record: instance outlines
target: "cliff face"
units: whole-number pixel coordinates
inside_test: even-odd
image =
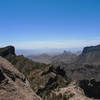
[[[94,46],[86,47],[84,48],[83,53],[86,53],[96,51],[100,51],[100,45],[96,45],[98,46]]]
[[[16,68],[15,69],[13,65],[6,60],[4,58],[0,57],[0,100],[41,100],[40,97],[39,97],[34,93],[30,87],[29,83],[26,78],[25,78],[23,74],[21,74]]]
[[[99,64],[100,62],[100,45],[96,46],[94,46],[86,47],[84,48],[82,53],[79,58],[79,62],[82,63],[92,63]]]

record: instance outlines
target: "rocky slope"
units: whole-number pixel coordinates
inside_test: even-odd
[[[54,100],[52,96],[51,97],[52,93],[53,90],[58,88],[67,86],[68,82],[69,84],[69,79],[67,77],[65,73],[62,69],[59,68],[61,67],[54,68],[53,66],[40,63],[37,63],[21,55],[22,56],[17,56],[12,54],[12,56],[9,56],[9,52],[8,55],[6,57],[4,56],[7,59],[21,72],[26,76],[30,83],[32,88],[35,92],[36,93],[42,97],[43,99],[44,100]],[[4,48],[3,50],[5,50]]]
[[[57,55],[53,57],[52,57],[51,61],[51,65],[52,63],[53,65],[62,63],[69,64],[75,61],[77,57],[77,55],[73,53],[65,51],[61,54]]]
[[[33,55],[27,56],[28,58],[33,60],[34,61],[41,63],[50,64],[51,62],[51,58],[53,57],[47,54],[42,54],[40,55]]]
[[[0,100],[41,100],[41,98],[34,93],[30,87],[30,85],[26,78],[25,78],[23,74],[22,74],[16,69],[15,69],[13,65],[6,60],[4,58],[0,57]]]
[[[76,83],[77,82],[74,82],[70,83],[67,87],[63,88],[60,88],[59,91],[57,90],[54,91],[55,94],[58,95],[58,96],[57,100],[61,100],[59,98],[59,95],[61,98],[62,96],[64,100],[95,100],[95,99],[87,97],[85,95],[83,91]],[[65,99],[65,97],[66,97],[66,98]]]
[[[60,62],[62,63],[55,63],[54,67],[55,65],[55,67],[59,66],[65,70],[68,76],[75,80],[89,79],[93,79],[93,78],[97,80],[98,81],[100,81],[100,45],[96,46],[86,47],[83,49],[83,51],[77,58],[74,62],[70,63],[71,64]]]
[[[80,62],[78,63],[85,63],[96,64],[100,64],[100,45],[95,46],[85,47],[82,53],[79,57],[78,61]]]
[[[57,64],[59,63],[55,64],[55,67],[59,66],[65,70],[66,72],[68,77],[69,77],[73,80],[77,81],[77,82],[82,85],[78,85],[84,90],[85,94],[86,95],[91,98],[100,99],[100,88],[99,90],[100,84],[100,45],[97,46],[85,47],[83,50],[82,54],[78,56],[78,57],[75,62],[74,62],[70,64],[60,63],[61,64]]]
[[[33,61],[23,56],[16,56],[16,54],[14,52],[9,54],[9,53],[5,56],[1,55],[10,61],[16,68],[26,76],[30,83],[32,88],[35,92],[36,93],[44,99],[42,100],[91,100],[100,99],[100,88],[99,90],[100,84],[100,67],[99,63],[93,63],[87,62],[85,64],[85,60],[82,60],[83,58],[86,59],[87,57],[87,56],[91,50],[83,50],[82,54],[77,58],[79,59],[74,59],[77,61],[73,61],[75,62],[69,64],[69,63],[60,62],[60,63],[49,65],[46,64],[33,62]],[[74,80],[75,80],[75,84],[72,84]],[[97,56],[94,56],[94,60],[96,57]],[[4,51],[6,50],[4,49],[3,49]],[[94,49],[93,49],[94,51],[96,50]],[[84,55],[86,56],[81,56]],[[96,99],[91,99],[94,98]],[[90,57],[89,59],[91,59]],[[86,52],[87,51],[89,52]],[[91,54],[92,56],[92,53]],[[81,59],[81,62],[80,60]]]

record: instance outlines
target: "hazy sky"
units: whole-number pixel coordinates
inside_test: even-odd
[[[100,0],[0,0],[0,42],[1,46],[7,45],[9,44],[14,45],[18,48],[65,48],[80,47],[86,45],[92,45],[99,44],[100,42]]]

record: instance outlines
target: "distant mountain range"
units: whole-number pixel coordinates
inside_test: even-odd
[[[95,79],[99,81],[100,81],[100,45],[96,45],[98,46],[85,47],[80,55],[76,57],[76,60],[70,64],[60,63],[59,65],[66,70],[67,76],[69,73],[69,76],[73,78],[75,80],[90,79],[94,78]],[[57,65],[58,67],[58,64],[55,64],[55,66]]]
[[[32,59],[32,60],[37,62],[49,64],[54,63],[62,63],[60,62],[66,63],[70,63],[74,61],[78,54],[79,53],[74,54],[76,53],[72,53],[70,52],[64,51],[63,53],[51,55],[47,54],[36,55],[34,56],[35,55],[26,56],[31,59]]]
[[[55,55],[62,54],[64,50],[68,52],[70,52],[78,54],[80,53],[82,49],[80,48],[74,48],[76,49],[72,48],[68,49],[70,48],[41,48],[39,49],[16,49],[15,53],[16,51],[16,55],[24,55],[26,57],[31,55],[34,56],[38,56],[43,54],[52,55],[50,56],[54,55],[53,56]]]
[[[20,74],[18,71],[18,76],[16,73],[15,75],[16,71],[17,70],[13,69],[13,67],[15,67],[22,73],[23,73],[30,83],[30,84],[32,88],[35,99],[32,100],[36,100],[82,100],[100,100],[100,45],[96,45],[98,46],[94,46],[86,47],[84,48],[81,54],[79,54],[79,55],[64,51],[63,53],[58,55],[52,56],[46,55],[48,54],[44,54],[37,56],[32,57],[35,58],[32,60],[27,58],[22,55],[16,55],[15,52],[15,48],[12,46],[10,46],[3,48],[0,49],[0,56],[2,56],[0,59],[0,90],[1,91],[5,91],[5,86],[3,79],[4,80],[6,81],[7,80],[3,78],[5,77],[8,78],[14,84],[18,85],[18,82],[21,83],[21,79],[19,75]],[[7,90],[12,89],[13,91],[13,86],[12,84],[12,88],[8,87],[7,88]],[[8,90],[7,94],[2,97],[2,98],[9,94],[11,91],[9,92]],[[30,91],[28,96],[31,98],[31,93]],[[9,82],[5,84],[7,85],[6,86],[10,86]],[[27,90],[26,90],[22,92],[26,94]],[[9,67],[9,66],[13,66],[11,70]],[[0,92],[0,96],[1,98],[2,93],[3,92]],[[15,72],[13,73],[11,72],[14,70],[15,70]],[[4,84],[4,88],[1,88],[2,85],[3,86]],[[17,99],[20,100],[24,100],[23,98],[21,99]],[[12,65],[8,62],[10,62],[14,65]],[[41,62],[45,62],[45,64],[43,63],[39,63]],[[15,81],[16,79],[20,81]],[[20,88],[24,89],[25,87],[24,88],[20,87]],[[2,64],[4,65],[2,68]],[[5,70],[5,66],[7,66],[6,68]],[[22,82],[22,84],[26,84]],[[7,59],[8,61],[4,60]],[[13,92],[12,95],[14,96]],[[36,59],[37,61],[37,62],[35,61]],[[20,96],[20,94],[17,95]],[[31,89],[30,87],[29,90]],[[27,99],[27,94],[26,97]]]

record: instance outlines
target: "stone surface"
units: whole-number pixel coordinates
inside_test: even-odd
[[[25,78],[23,74],[21,74],[16,68],[15,69],[13,65],[6,60],[4,58],[0,57],[0,100],[41,100],[41,98],[34,93],[30,87],[30,85],[26,78]]]
[[[82,89],[76,85],[76,82],[71,82],[73,83],[70,83],[67,87],[59,89],[59,91],[55,91],[53,92],[57,94],[55,95],[63,94],[61,95],[66,95],[67,99],[68,100],[97,100],[95,99],[94,99],[86,97]]]

